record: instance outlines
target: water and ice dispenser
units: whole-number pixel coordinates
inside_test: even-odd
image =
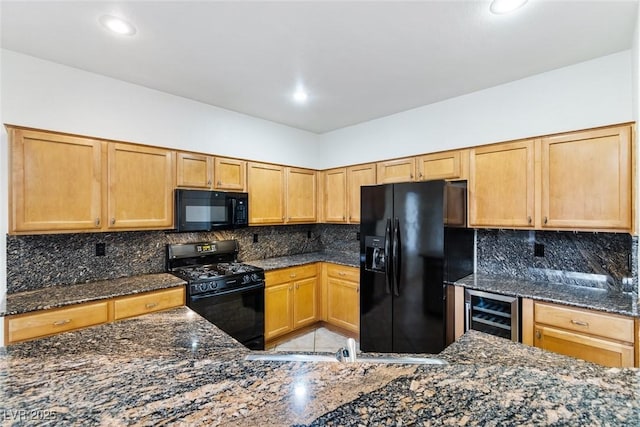
[[[365,269],[370,271],[379,272],[385,272],[386,257],[385,256],[385,238],[381,236],[365,236]]]

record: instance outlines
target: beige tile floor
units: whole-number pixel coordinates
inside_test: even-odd
[[[285,351],[289,352],[293,351],[308,352],[330,352],[335,353],[339,348],[346,347],[346,343],[347,337],[323,327],[320,328],[279,344],[273,349],[276,351]],[[359,346],[357,342],[356,348],[359,350]]]

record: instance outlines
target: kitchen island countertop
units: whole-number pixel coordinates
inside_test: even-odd
[[[638,425],[640,421],[640,372],[636,369],[617,369],[607,368],[471,331],[438,356],[450,363],[444,366],[243,361],[249,351],[186,307],[175,309],[67,333],[0,349],[0,413],[3,425],[164,425],[394,425],[416,423],[435,425],[539,424],[584,425]]]

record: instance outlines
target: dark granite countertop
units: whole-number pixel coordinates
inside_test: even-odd
[[[450,365],[406,365],[243,361],[249,351],[187,308],[183,307],[19,344],[0,349],[0,410],[3,425],[236,425],[240,426],[289,425],[457,425],[638,425],[640,421],[640,372],[636,369],[611,369],[580,361],[477,332],[471,331],[439,355]]]
[[[272,258],[257,260],[246,260],[242,262],[262,268],[266,271],[290,267],[319,262],[327,262],[360,268],[359,253],[332,251],[320,251],[315,252]]]
[[[167,273],[143,275],[63,286],[48,287],[36,290],[17,293],[7,295],[6,306],[4,310],[0,307],[0,316],[17,314],[46,309],[57,308],[69,305],[134,294],[185,285],[185,281]]]
[[[640,316],[637,299],[630,293],[597,288],[571,285],[541,281],[529,281],[520,279],[482,274],[473,274],[459,280],[455,284],[467,288],[496,293],[505,295],[530,298],[535,300],[553,302],[578,307],[637,317]]]

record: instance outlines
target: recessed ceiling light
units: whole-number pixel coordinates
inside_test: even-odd
[[[495,14],[506,14],[512,12],[521,7],[529,0],[493,0],[490,6],[490,11]]]
[[[305,90],[299,89],[293,94],[293,98],[296,102],[300,103],[304,103],[308,98],[308,94],[304,91]]]
[[[126,35],[130,36],[136,34],[136,28],[132,24],[125,20],[121,18],[110,15],[103,15],[99,18],[99,22],[106,28],[115,33],[122,35]]]

